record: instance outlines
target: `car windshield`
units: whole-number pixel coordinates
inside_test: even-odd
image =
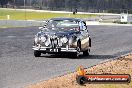
[[[76,21],[70,20],[50,20],[49,22],[48,20],[47,27],[53,28],[58,27],[56,28],[60,27],[58,28],[63,27],[61,28],[66,27],[79,27],[79,25]]]
[[[49,29],[56,30],[77,30],[78,32],[79,28],[79,23],[75,21],[71,20],[50,20],[47,22],[47,26],[45,26]]]
[[[78,24],[74,22],[61,22],[57,24],[56,27],[72,27],[70,28],[75,27],[79,27],[79,24]]]

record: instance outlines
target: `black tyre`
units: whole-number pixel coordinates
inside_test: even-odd
[[[87,51],[83,51],[83,55],[85,56],[89,56],[89,50],[85,50]]]
[[[91,38],[89,38],[89,47],[91,47]]]
[[[41,52],[39,51],[34,50],[34,56],[36,57],[40,57],[41,56]]]
[[[73,57],[76,58],[78,58],[80,54],[81,49],[81,45],[79,41],[77,44],[77,49],[76,47],[77,51],[78,52],[73,53]]]
[[[77,76],[76,80],[79,85],[84,85],[86,83],[87,79],[83,76]]]

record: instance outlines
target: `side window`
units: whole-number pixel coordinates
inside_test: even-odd
[[[86,22],[83,21],[84,26],[86,26]]]
[[[79,24],[80,30],[86,30],[87,26],[86,28],[86,23],[84,21],[80,21]]]

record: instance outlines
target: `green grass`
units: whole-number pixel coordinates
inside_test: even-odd
[[[87,18],[92,17],[97,15],[80,14],[73,15],[71,12],[71,14],[67,13],[56,13],[42,12],[36,12],[22,11],[15,10],[5,9],[0,9],[0,20],[4,20],[2,19],[6,20],[7,19],[7,15],[10,15],[10,20],[40,20],[52,18],[57,17],[66,17],[81,18]]]

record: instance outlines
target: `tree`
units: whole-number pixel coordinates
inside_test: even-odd
[[[3,8],[5,4],[6,6],[8,2],[8,0],[0,0],[1,7]]]

